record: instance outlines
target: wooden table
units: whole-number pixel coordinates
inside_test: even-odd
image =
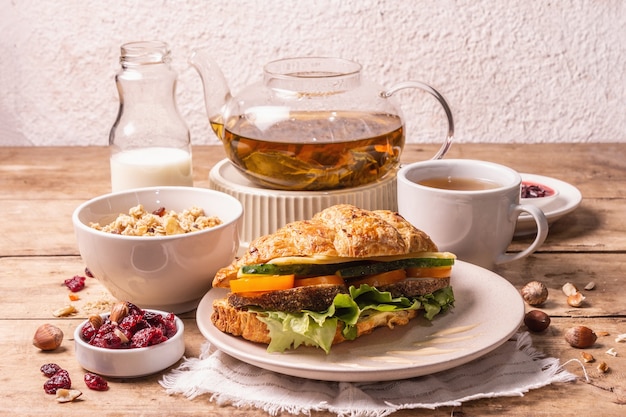
[[[82,202],[110,190],[107,148],[98,147],[0,148],[0,216],[3,220],[0,238],[0,367],[0,415],[65,416],[160,416],[165,415],[188,416],[255,416],[263,414],[259,411],[216,406],[205,396],[191,401],[181,396],[168,396],[158,383],[161,374],[138,379],[111,380],[108,392],[87,390],[82,381],[84,372],[75,360],[71,334],[76,325],[88,315],[89,303],[110,296],[96,280],[91,280],[75,302],[80,314],[67,318],[53,318],[52,311],[68,303],[68,291],[63,286],[63,280],[83,272],[84,266],[78,254],[71,222],[71,212]],[[465,403],[462,407],[397,412],[397,416],[421,415],[451,416],[501,415],[514,416],[559,416],[583,413],[603,416],[626,415],[626,343],[615,342],[616,335],[626,333],[626,218],[626,144],[541,144],[535,145],[455,144],[447,157],[482,159],[505,164],[519,171],[550,176],[566,180],[579,188],[585,198],[577,210],[553,224],[546,242],[538,253],[497,270],[520,289],[529,280],[541,280],[549,287],[550,297],[544,309],[552,318],[552,325],[545,333],[532,335],[535,347],[563,363],[573,358],[580,359],[581,351],[570,347],[563,339],[564,330],[576,325],[585,325],[598,332],[606,332],[588,352],[597,358],[595,363],[584,364],[591,381],[585,382],[580,364],[570,362],[565,369],[582,377],[577,382],[555,384],[529,392],[523,397],[484,399]],[[46,362],[55,362],[70,371],[75,386],[83,391],[82,400],[69,404],[59,404],[41,388],[45,380],[38,368]],[[30,345],[35,329],[45,322],[57,324],[67,335],[60,349],[47,354]],[[225,153],[219,147],[195,147],[194,152],[194,176],[196,186],[208,186],[208,171]],[[185,322],[186,356],[197,356],[204,340],[196,325],[193,312],[182,316]],[[560,289],[568,281],[581,287],[594,280],[596,288],[585,292],[586,302],[582,308],[569,308]],[[404,163],[424,159],[435,152],[436,146],[410,145],[403,155]],[[611,369],[606,373],[597,372],[596,366],[603,360]],[[513,241],[511,250],[519,249],[529,238]],[[616,357],[604,353],[612,347],[619,353]],[[316,416],[331,416],[327,413],[312,413]]]

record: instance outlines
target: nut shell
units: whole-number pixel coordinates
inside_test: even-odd
[[[577,287],[573,284],[571,282],[567,282],[562,286],[562,290],[563,292],[566,296],[570,296],[576,294],[578,291]]]
[[[581,307],[585,299],[581,292],[577,292],[567,297],[567,304],[573,307]]]
[[[572,347],[577,348],[587,348],[592,346],[595,342],[597,340],[597,336],[593,330],[585,326],[577,326],[567,330],[565,334],[565,339]]]
[[[64,335],[62,330],[55,326],[50,324],[43,324],[37,328],[33,338],[33,345],[38,348],[45,351],[49,351],[57,349],[61,345]]]
[[[548,290],[544,283],[537,281],[531,281],[526,284],[521,290],[521,294],[524,299],[529,305],[533,306],[537,306],[543,304],[547,300],[548,296]]]
[[[73,401],[82,395],[82,391],[74,389],[59,388],[56,392],[56,401],[60,402],[61,403],[71,402]]]

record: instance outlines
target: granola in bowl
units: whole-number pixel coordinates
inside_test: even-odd
[[[128,214],[122,213],[112,222],[106,225],[102,226],[98,223],[90,222],[90,227],[104,232],[130,236],[165,236],[188,233],[202,230],[214,227],[223,223],[218,216],[206,216],[204,210],[198,206],[193,206],[178,213],[173,210],[166,210],[163,206],[152,212],[145,211],[144,205],[140,204],[133,207],[129,210]]]

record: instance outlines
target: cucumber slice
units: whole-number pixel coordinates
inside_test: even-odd
[[[415,267],[424,267],[428,268],[433,267],[450,266],[454,264],[454,258],[449,258],[430,257],[428,258],[413,258],[401,259],[387,262],[367,261],[358,261],[330,264],[261,264],[249,265],[241,267],[239,273],[244,274],[281,275],[293,274],[299,277],[304,277],[328,275],[338,275],[344,278],[352,278],[381,273],[394,270]]]
[[[282,275],[293,274],[299,277],[304,277],[328,275],[333,275],[342,267],[346,267],[356,264],[352,262],[336,264],[285,264],[281,265],[268,263],[264,264],[247,265],[240,268],[240,274]]]
[[[342,268],[337,271],[337,274],[346,279],[359,277],[381,273],[400,269],[413,268],[426,268],[452,266],[454,263],[454,258],[408,258],[410,259],[405,259],[387,262],[377,262],[350,267]]]

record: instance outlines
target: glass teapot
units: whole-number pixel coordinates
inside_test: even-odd
[[[199,49],[194,50],[189,62],[199,73],[203,83],[206,108],[211,126],[223,145],[229,160],[246,177],[259,186],[272,189],[313,191],[349,188],[369,184],[395,173],[405,141],[405,125],[401,111],[393,95],[401,89],[417,88],[432,94],[444,108],[448,123],[448,135],[433,159],[442,158],[450,147],[454,131],[452,114],[443,96],[427,84],[411,81],[398,84],[387,90],[361,78],[361,64],[340,58],[310,57],[282,59],[265,64],[263,80],[244,88],[237,96],[232,96],[223,74],[211,57],[211,50]]]

